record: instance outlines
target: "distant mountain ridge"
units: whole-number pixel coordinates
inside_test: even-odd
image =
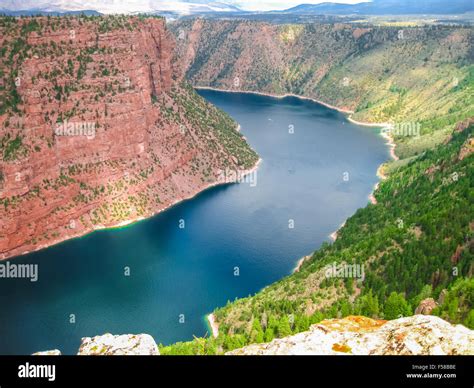
[[[327,2],[318,4],[302,4],[284,11],[280,11],[281,13],[304,14],[322,14],[345,15],[355,14],[368,15],[392,15],[415,14],[460,14],[470,12],[474,12],[474,3],[470,0],[454,0],[450,1],[442,0],[421,0],[417,1],[407,0],[373,0],[375,1],[355,4],[347,4]]]
[[[95,0],[72,0],[68,1],[60,0],[3,0],[0,8],[0,12],[12,15],[35,13],[62,13],[84,11],[95,11],[103,14],[120,13],[130,14],[141,13],[159,14],[174,17],[202,14],[225,15],[254,15],[258,14],[269,15],[281,14],[300,15],[387,15],[432,14],[463,14],[469,12],[474,12],[474,3],[470,0],[421,0],[417,1],[405,0],[376,0],[354,4],[326,2],[318,4],[303,4],[281,11],[254,12],[242,10],[237,6],[225,1],[185,0],[162,1],[152,0],[138,4],[130,0],[124,0],[120,2],[106,2]]]

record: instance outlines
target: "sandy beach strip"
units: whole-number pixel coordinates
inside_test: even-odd
[[[329,236],[333,241],[333,242],[337,240],[339,230],[345,226],[346,221],[344,221],[339,227],[338,229],[329,235]]]
[[[360,122],[349,117],[348,116],[348,120],[353,123],[359,125],[373,127],[382,127],[381,136],[387,140],[386,145],[388,145],[390,152],[390,157],[396,161],[400,159],[395,152],[396,144],[389,130],[386,130],[391,128],[391,124],[387,123],[378,123],[380,124],[372,123]],[[374,187],[373,191],[369,195],[368,199],[372,204],[376,205],[377,201],[374,194],[379,187],[380,183],[381,182],[377,182]],[[378,167],[376,175],[382,180],[388,179],[383,171],[384,163]]]
[[[299,272],[304,262],[308,260],[312,257],[313,253],[309,254],[310,255],[305,256],[298,260],[296,265],[292,272],[293,273]]]
[[[211,314],[207,315],[207,321],[211,330],[212,334],[213,337],[216,338],[218,337],[219,331],[219,327],[216,320],[215,316],[212,312]]]
[[[377,190],[379,186],[379,182],[377,183],[376,183],[373,190],[371,194],[369,194],[369,202],[370,200],[371,204],[376,205],[377,203],[377,199],[376,199],[374,194],[376,190]]]
[[[387,144],[389,146],[390,150],[390,155],[393,160],[398,161],[399,159],[395,152],[396,144],[394,141],[393,136],[388,132],[383,132],[382,130],[382,137],[384,137],[387,141],[386,145]]]

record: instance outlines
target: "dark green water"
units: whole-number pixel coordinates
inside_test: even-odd
[[[299,258],[315,250],[348,217],[368,202],[368,196],[377,180],[376,168],[389,157],[387,148],[376,130],[351,124],[339,113],[314,103],[293,98],[277,99],[255,95],[200,91],[201,95],[230,114],[241,124],[244,135],[263,159],[257,174],[257,184],[253,187],[247,183],[215,187],[152,218],[122,229],[102,231],[15,259],[14,263],[39,263],[39,280],[35,283],[25,280],[0,280],[0,354],[26,354],[42,350],[58,348],[65,354],[76,353],[82,337],[102,334],[149,333],[159,342],[167,344],[206,334],[205,314],[235,298],[249,295],[290,273]],[[185,229],[178,228],[180,219],[185,220]],[[124,267],[130,267],[130,276],[124,276]],[[294,229],[289,228],[289,219],[294,220]],[[294,134],[288,133],[290,124],[294,129]],[[239,276],[235,276],[235,267],[239,267]],[[71,313],[75,318],[75,323],[70,323]]]

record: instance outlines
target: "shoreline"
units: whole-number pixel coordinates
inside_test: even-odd
[[[390,133],[386,132],[384,132],[383,134],[382,132],[382,137],[387,140],[387,143],[385,143],[389,146],[390,150],[390,154],[391,158],[395,161],[398,161],[399,159],[395,152],[396,144],[393,137]]]
[[[369,127],[381,128],[380,135],[387,141],[386,144],[389,148],[390,155],[391,159],[396,161],[400,159],[395,153],[396,144],[390,132],[385,130],[391,128],[391,123],[373,123],[358,121],[352,118],[354,111],[342,108],[340,108],[322,101],[309,97],[297,95],[292,93],[288,93],[281,95],[259,92],[240,90],[222,89],[211,87],[196,86],[193,88],[200,90],[209,90],[213,91],[233,93],[252,94],[270,97],[278,99],[283,99],[287,97],[295,97],[304,100],[308,100],[317,103],[326,107],[348,115],[347,120],[352,123],[357,125]],[[382,170],[385,162],[378,166],[376,174],[380,181],[375,184],[368,198],[371,203],[375,205],[377,201],[374,195],[379,186],[381,181],[387,179],[387,177]],[[337,239],[339,230],[344,227],[346,221],[344,221],[337,230],[328,235],[333,242]],[[308,256],[305,256],[297,261],[297,263],[292,273],[298,272],[304,262]]]
[[[387,129],[391,129],[393,124],[387,123],[373,123],[363,122],[355,120],[350,116],[348,118],[349,122],[359,125],[369,127],[382,127],[380,134],[387,142],[386,144],[390,147],[390,155],[393,160],[397,161],[399,158],[395,153],[396,144],[392,135]]]
[[[304,263],[306,261],[312,257],[314,253],[314,252],[308,255],[304,256],[297,261],[297,263],[292,272],[293,273],[299,272],[299,271]]]
[[[219,88],[202,86],[194,86],[194,89],[201,90],[207,90],[221,92],[234,93],[251,94],[269,97],[279,99],[283,99],[287,97],[293,97],[314,102],[347,115],[347,120],[352,123],[357,125],[369,127],[381,128],[379,135],[383,137],[386,141],[386,145],[388,146],[391,159],[396,161],[400,159],[395,152],[396,144],[393,137],[390,132],[386,130],[393,126],[389,123],[372,123],[359,121],[352,118],[354,111],[338,107],[314,98],[288,93],[281,95],[276,94],[244,90]],[[387,177],[383,171],[384,162],[377,168],[376,176],[380,179],[374,186],[372,191],[368,196],[369,203],[376,205],[377,201],[375,197],[375,193],[379,186],[381,181],[387,179]],[[298,260],[292,273],[298,272],[307,258],[312,256],[312,254]],[[330,234],[329,237],[333,242],[337,239],[339,230],[344,227],[346,221],[344,221],[339,228]]]
[[[89,230],[84,230],[79,233],[69,235],[38,246],[32,249],[17,253],[13,250],[9,252],[0,255],[0,262],[7,260],[16,259],[41,250],[64,243],[71,240],[85,237],[92,233],[106,230],[110,230],[128,227],[142,221],[145,221],[165,211],[182,202],[190,200],[207,190],[221,185],[232,184],[232,182],[218,180],[208,184],[199,189],[194,193],[182,198],[177,199],[161,209],[153,212],[149,215],[133,218],[108,225],[98,225]],[[243,177],[256,171],[263,159],[259,157],[254,166],[246,170],[242,171],[241,176]]]
[[[374,187],[371,193],[370,193],[368,198],[371,204],[376,205],[377,203],[377,199],[376,199],[374,194],[377,189],[378,189],[379,185],[380,182],[377,182],[374,186]]]
[[[77,238],[81,238],[97,231],[127,227],[139,222],[153,217],[184,201],[192,199],[201,193],[216,186],[228,184],[231,182],[221,181],[218,180],[203,187],[193,194],[176,200],[165,207],[149,215],[123,221],[107,226],[101,225],[83,233],[64,237],[53,242],[39,246],[35,249],[16,254],[6,255],[0,255],[0,261],[6,260],[22,256]],[[337,107],[319,100],[310,97],[302,96],[291,93],[287,93],[283,95],[251,91],[240,90],[222,89],[212,87],[198,86],[194,86],[195,89],[202,90],[208,90],[220,92],[250,94],[264,96],[279,99],[283,99],[287,97],[293,97],[314,102],[347,115],[348,122],[358,125],[370,127],[390,128],[390,123],[372,123],[357,121],[351,117],[354,111]],[[385,138],[390,149],[390,155],[393,160],[400,160],[395,153],[396,145],[390,133],[385,131],[381,131],[380,135]],[[303,264],[312,254],[299,258],[292,273],[298,272]],[[374,194],[379,187],[380,181],[375,184],[368,198],[372,204],[378,204]],[[242,176],[245,176],[257,170],[263,159],[259,158],[253,167],[243,171]],[[377,177],[382,180],[388,178],[383,172],[383,168],[384,162],[377,168]],[[346,221],[344,221],[339,228],[329,235],[330,239],[334,242],[338,236],[338,231],[345,225]],[[207,320],[215,319],[213,314],[209,314]],[[240,132],[241,128],[241,124],[237,124],[236,131]],[[216,323],[213,321],[211,325],[212,330],[214,330],[212,325]]]
[[[283,99],[287,97],[293,97],[305,100],[311,101],[342,113],[347,114],[347,120],[354,124],[369,127],[380,127],[382,130],[379,134],[385,138],[390,149],[390,155],[393,160],[399,160],[399,157],[395,153],[396,144],[391,133],[383,130],[383,129],[390,129],[393,125],[389,123],[373,123],[358,121],[352,118],[352,114],[356,113],[352,110],[338,107],[314,98],[290,93],[280,94],[275,94],[262,92],[241,90],[239,89],[228,89],[211,87],[201,86],[194,86],[194,89],[201,90],[207,90],[221,92],[232,93],[251,94],[269,97],[277,99]],[[237,129],[240,130],[240,125]]]
[[[219,326],[216,320],[214,313],[213,313],[206,315],[206,322],[208,323],[208,327],[211,329],[211,333],[214,338],[217,338],[219,333]]]
[[[338,107],[330,104],[323,101],[319,100],[309,97],[298,95],[291,93],[286,93],[281,95],[277,94],[268,93],[253,91],[249,91],[234,89],[227,89],[210,87],[200,86],[194,86],[194,89],[201,90],[208,90],[221,92],[234,93],[251,94],[263,96],[270,97],[278,99],[283,99],[287,97],[293,97],[314,102],[324,106],[331,109],[336,110],[342,113],[349,114],[353,114],[354,111],[347,109]]]
[[[333,242],[337,240],[338,236],[338,234],[339,230],[343,228],[345,226],[346,222],[345,220],[336,230],[329,235],[330,239],[332,239]]]

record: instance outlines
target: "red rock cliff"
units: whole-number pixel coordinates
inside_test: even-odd
[[[173,42],[165,27],[163,18],[103,17],[0,19],[0,37],[2,52],[0,71],[1,81],[0,134],[0,259],[31,251],[98,228],[118,225],[151,215],[184,198],[192,196],[204,188],[217,182],[219,169],[228,168],[242,169],[251,167],[258,157],[234,129],[234,123],[224,114],[205,102],[181,81],[177,66],[172,63]]]

